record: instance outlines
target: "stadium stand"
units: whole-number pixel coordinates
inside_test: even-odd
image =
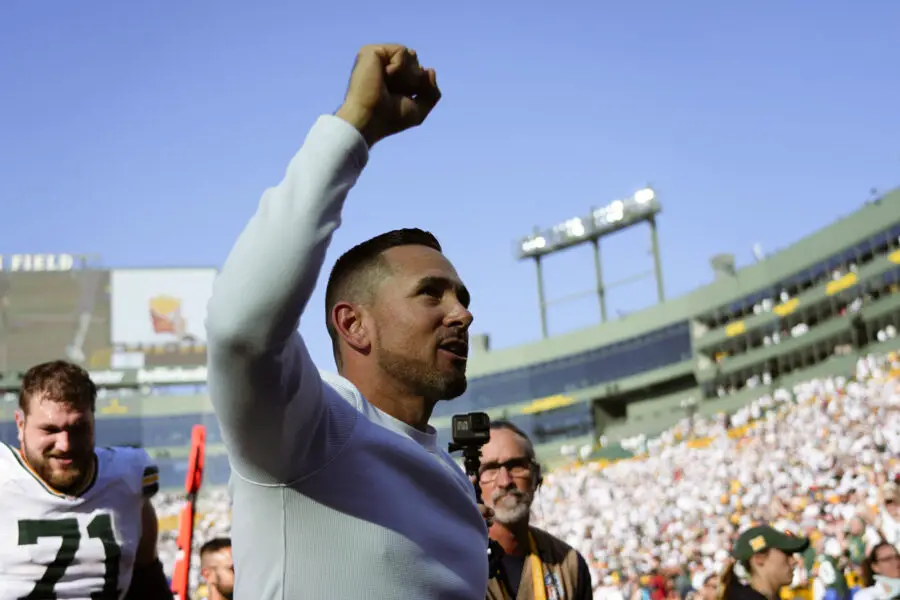
[[[686,421],[652,440],[642,436],[632,440],[638,456],[611,464],[595,462],[557,470],[548,476],[534,512],[543,526],[563,537],[590,559],[598,598],[632,597],[635,591],[653,586],[643,576],[664,573],[669,586],[687,585],[722,570],[738,532],[756,522],[777,520],[783,528],[812,538],[814,546],[796,575],[793,590],[784,595],[822,596],[816,589],[816,566],[828,552],[829,539],[838,542],[850,583],[855,584],[864,552],[881,538],[895,545],[900,541],[900,515],[894,505],[899,497],[895,481],[900,472],[900,403],[897,355],[870,356],[859,359],[854,377],[822,377],[764,394],[732,415],[729,428],[722,419],[698,419],[693,423],[695,438],[684,441]]]
[[[0,364],[0,372],[6,373],[20,371],[45,360],[50,352],[61,358],[68,358],[66,350],[92,355],[91,349],[105,347],[104,339],[108,339],[109,321],[108,273],[76,270],[64,273],[52,272],[0,273]],[[79,324],[83,327],[82,335],[78,336]],[[90,361],[100,357],[86,356]]]

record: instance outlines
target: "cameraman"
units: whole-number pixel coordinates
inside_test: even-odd
[[[587,564],[579,553],[561,540],[529,524],[532,503],[536,492],[542,482],[541,468],[536,459],[533,446],[527,435],[515,425],[506,421],[493,421],[491,425],[490,441],[483,447],[479,477],[485,504],[494,510],[494,519],[490,531],[490,537],[498,542],[505,552],[502,563],[510,589],[504,589],[503,583],[492,578],[488,588],[488,600],[504,600],[512,598],[543,600],[590,600],[592,596],[592,584]]]

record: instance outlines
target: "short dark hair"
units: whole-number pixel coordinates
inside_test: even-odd
[[[525,445],[526,457],[532,461],[536,461],[536,455],[533,443],[528,435],[519,427],[510,421],[501,419],[496,420],[492,420],[490,424],[490,430],[506,430],[510,431],[524,439]]]
[[[369,300],[373,286],[379,275],[384,275],[389,267],[382,256],[385,251],[395,247],[413,245],[422,245],[442,253],[442,247],[434,235],[429,232],[416,228],[406,228],[391,231],[378,235],[355,246],[338,258],[329,276],[325,294],[326,326],[332,343],[335,360],[340,369],[341,364],[340,355],[339,336],[332,322],[331,314],[336,304],[341,301],[364,302]]]
[[[65,403],[80,407],[88,407],[93,414],[96,404],[97,389],[88,372],[78,365],[60,360],[40,364],[32,367],[26,372],[22,380],[19,393],[19,407],[27,416],[31,401],[37,395],[45,395],[48,400]]]
[[[201,557],[211,553],[218,552],[232,547],[232,543],[230,537],[217,537],[219,538],[214,538],[208,541],[201,546],[199,553]]]

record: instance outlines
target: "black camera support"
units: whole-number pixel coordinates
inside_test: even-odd
[[[452,441],[447,448],[450,453],[462,451],[465,471],[472,481],[474,487],[477,503],[484,505],[480,483],[481,447],[490,440],[490,420],[488,414],[476,412],[462,415],[454,415],[452,419]],[[502,563],[503,549],[498,542],[489,538],[487,552],[489,571],[489,577],[496,579],[508,593],[511,588]]]

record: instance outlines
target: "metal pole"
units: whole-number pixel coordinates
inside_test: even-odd
[[[653,255],[655,275],[657,287],[658,302],[663,303],[665,298],[660,252],[655,218],[651,217],[648,221],[649,222],[651,241],[651,250]]]
[[[541,255],[536,255],[535,259],[537,282],[541,327],[542,338],[548,338],[547,321],[547,308],[544,291],[544,287],[542,274]]]
[[[605,288],[602,275],[602,265],[600,253],[599,239],[595,238],[592,242],[594,253],[594,260],[597,291],[601,316],[601,322],[607,322],[607,312],[605,298]]]

